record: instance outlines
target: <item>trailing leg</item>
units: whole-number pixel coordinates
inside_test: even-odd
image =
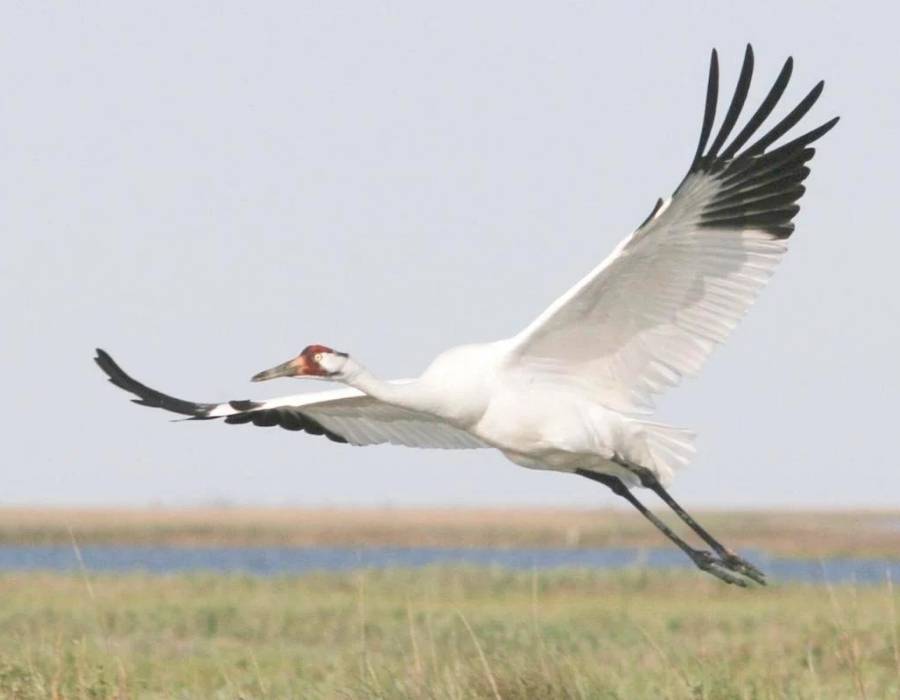
[[[629,501],[637,510],[678,547],[685,552],[698,568],[711,574],[728,583],[746,587],[747,582],[727,569],[719,560],[708,551],[698,550],[692,547],[662,521],[644,506],[623,482],[616,477],[597,473],[587,470],[576,470],[577,474],[598,482],[610,488],[613,492]]]
[[[640,479],[642,486],[653,491],[675,512],[677,516],[711,547],[718,554],[721,561],[728,569],[744,575],[762,585],[766,585],[765,574],[753,565],[742,558],[723,545],[695,520],[668,492],[662,485],[652,471],[642,466],[630,463],[624,460],[615,460],[622,466],[630,470]]]

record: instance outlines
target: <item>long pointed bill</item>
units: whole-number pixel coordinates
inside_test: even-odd
[[[300,358],[295,358],[266,370],[258,373],[251,378],[251,381],[258,382],[272,379],[280,377],[284,377],[297,376],[303,374],[303,368],[300,362]]]

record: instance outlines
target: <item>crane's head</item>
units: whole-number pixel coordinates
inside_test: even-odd
[[[326,379],[337,379],[342,375],[350,357],[345,353],[336,351],[323,345],[309,345],[298,356],[272,368],[261,372],[253,376],[251,380],[255,382],[267,380],[279,377],[308,377]]]

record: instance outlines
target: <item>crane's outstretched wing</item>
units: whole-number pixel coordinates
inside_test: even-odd
[[[435,417],[384,403],[351,388],[289,396],[258,402],[246,400],[217,403],[196,403],[172,397],[141,384],[124,372],[105,351],[97,349],[96,362],[114,385],[137,396],[135,403],[163,409],[198,420],[221,419],[230,424],[250,424],[266,427],[272,426],[324,436],[333,441],[355,445],[391,444],[425,448],[464,449],[488,446],[476,438]]]
[[[766,98],[731,143],[725,146],[745,102],[753,69],[753,51],[748,44],[734,97],[710,148],[706,150],[715,118],[718,88],[718,58],[712,53],[705,110],[699,144],[688,173],[669,201],[659,200],[647,220],[615,249],[609,257],[545,311],[513,340],[511,368],[539,377],[543,375],[585,391],[615,410],[643,413],[653,408],[653,395],[680,382],[681,377],[698,371],[714,347],[723,341],[755,299],[783,256],[805,188],[801,184],[810,172],[806,165],[814,155],[813,143],[835,125],[837,117],[775,149],[768,148],[794,126],[818,99],[824,85],[821,81],[793,110],[749,147],[742,148],[765,121],[783,93],[793,68],[789,57]]]

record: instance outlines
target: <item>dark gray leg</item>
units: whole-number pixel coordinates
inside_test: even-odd
[[[642,486],[653,491],[673,510],[683,522],[687,525],[715,551],[726,568],[746,576],[762,585],[766,584],[764,573],[723,545],[695,520],[666,490],[660,483],[653,472],[644,467],[617,459],[617,462],[634,473],[640,479]]]
[[[685,552],[698,568],[709,573],[726,582],[743,587],[747,587],[747,582],[727,569],[718,559],[709,552],[695,549],[688,544],[670,528],[643,505],[621,480],[616,477],[585,470],[576,470],[577,474],[598,482],[610,488],[613,492],[629,501],[637,510],[678,547]]]

